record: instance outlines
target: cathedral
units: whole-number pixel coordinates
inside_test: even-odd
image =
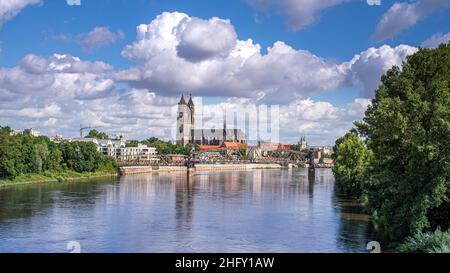
[[[243,144],[247,144],[247,140],[245,135],[241,129],[227,129],[226,121],[224,119],[224,124],[223,129],[196,129],[195,122],[195,106],[191,96],[187,104],[183,94],[178,105],[177,132],[176,143],[181,146],[185,146],[188,144],[209,145],[214,146],[221,146],[225,142],[234,142]]]

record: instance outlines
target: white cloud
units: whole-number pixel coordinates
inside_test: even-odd
[[[1,1],[0,2],[0,26],[6,21],[11,19],[21,12],[21,10],[30,5],[33,5],[41,3],[41,0],[3,0]]]
[[[26,55],[17,66],[10,68],[0,68],[0,124],[22,129],[29,127],[37,127],[42,132],[49,135],[61,133],[67,137],[77,137],[80,124],[103,125],[102,129],[111,134],[123,133],[130,137],[143,138],[153,136],[165,138],[170,135],[170,108],[177,103],[177,99],[157,96],[147,90],[118,90],[112,77],[112,69],[108,64],[101,62],[87,62],[73,56],[60,54],[56,54],[46,58],[35,55]]]
[[[206,112],[214,116],[222,106],[239,111],[262,104],[280,104],[280,123],[283,142],[295,142],[299,135],[307,135],[314,143],[321,144],[329,143],[352,127],[352,122],[362,117],[370,100],[361,98],[343,107],[338,107],[327,101],[314,101],[309,98],[320,93],[363,84],[362,97],[370,98],[379,83],[380,76],[393,65],[401,65],[407,55],[415,52],[416,48],[404,45],[395,47],[385,46],[364,51],[345,62],[329,61],[304,50],[297,50],[280,41],[274,43],[264,55],[260,46],[251,40],[238,40],[229,21],[215,18],[208,20],[194,18],[182,13],[163,13],[149,24],[138,26],[137,40],[124,48],[122,55],[135,62],[128,70],[116,71],[105,62],[88,62],[72,55],[55,54],[47,58],[31,54],[24,57],[17,66],[10,68],[0,68],[0,123],[18,128],[35,127],[47,134],[62,133],[66,136],[76,136],[80,124],[89,124],[103,126],[102,130],[111,134],[123,133],[129,137],[141,139],[153,136],[168,139],[171,135],[171,126],[174,120],[171,110],[176,104],[180,92],[191,92],[196,96],[216,96],[229,98],[224,102],[206,106]],[[228,41],[216,43],[194,33],[200,29],[206,33],[227,37]],[[183,41],[192,54],[179,54],[180,45]],[[130,83],[130,88],[122,89],[116,88],[120,82]],[[194,21],[193,33],[184,33]]]
[[[376,28],[376,30],[372,37],[376,41],[382,41],[397,36],[400,32],[414,26],[419,21],[425,18],[434,12],[446,8],[450,6],[450,1],[446,0],[418,0],[413,2],[395,2],[392,6],[383,16]]]
[[[424,48],[436,48],[441,44],[443,43],[446,44],[450,41],[450,32],[449,32],[445,34],[439,33],[432,36],[423,42],[421,45]]]
[[[408,55],[414,54],[417,50],[417,48],[406,45],[400,45],[394,48],[386,45],[377,48],[370,48],[363,52],[357,55],[348,63],[350,72],[348,77],[353,77],[352,82],[359,82],[363,84],[363,88],[360,95],[365,98],[369,98],[373,97],[375,91],[378,87],[380,82],[381,76],[387,72],[391,67],[396,66],[401,67],[403,62]]]
[[[82,61],[78,58],[67,55],[60,55],[56,54],[46,59],[35,55],[29,54],[22,59],[18,66],[11,68],[0,68],[0,85],[5,91],[5,95],[10,96],[15,93],[18,96],[24,95],[37,94],[41,97],[74,99],[79,98],[89,98],[103,96],[114,88],[114,81],[108,77],[111,68],[108,64],[101,62],[90,62]]]
[[[74,36],[72,35],[57,35],[53,37],[54,39],[64,41],[70,42],[74,42],[79,43],[83,51],[87,52],[91,52],[93,51],[114,43],[119,40],[123,40],[125,38],[125,34],[120,30],[115,33],[110,31],[108,27],[96,27],[90,31],[86,33],[82,33]]]
[[[116,80],[126,82],[138,89],[147,88],[160,95],[175,96],[184,91],[203,96],[214,96],[258,98],[270,103],[286,103],[296,99],[306,98],[319,93],[352,86],[359,82],[365,86],[361,93],[366,97],[370,97],[378,85],[381,75],[394,65],[400,66],[408,54],[414,53],[415,48],[403,45],[393,48],[386,46],[370,49],[357,55],[351,61],[339,63],[324,59],[304,50],[297,50],[280,41],[274,43],[268,50],[267,54],[262,54],[261,47],[250,39],[243,41],[237,39],[228,21],[215,18],[208,20],[192,18],[182,13],[165,13],[160,15],[148,25],[140,25],[137,29],[137,41],[125,47],[122,54],[137,64],[127,70],[116,73]],[[201,25],[202,33],[215,33],[229,38],[228,42],[219,43],[211,42],[207,35],[203,36],[197,34],[185,41],[183,37],[192,35],[185,33],[191,21]],[[189,43],[189,55],[179,50]],[[217,29],[223,27],[223,32]]]
[[[353,127],[353,121],[362,119],[367,108],[370,103],[370,99],[356,99],[344,107],[336,107],[332,103],[323,101],[316,101],[309,99],[304,99],[294,100],[284,105],[279,105],[279,130],[281,134],[280,138],[281,142],[290,143],[296,143],[300,136],[306,135],[311,142],[317,144],[332,144],[333,141],[344,134]],[[260,112],[262,106],[252,99],[234,98],[229,98],[223,102],[215,104],[204,105],[201,109],[202,113],[200,115],[204,120],[206,128],[221,128],[223,123],[223,113],[225,108],[227,112],[227,118],[232,121],[227,122],[229,128],[233,127],[234,113],[238,116],[242,116],[247,115],[249,124],[256,126],[258,113],[258,108]],[[239,128],[244,129],[246,121],[238,117]],[[263,124],[265,113],[259,112],[259,125]]]
[[[351,0],[323,0],[319,1],[315,0],[246,0],[250,5],[258,10],[262,10],[263,11],[273,7],[278,10],[278,12],[287,16],[289,26],[294,30],[299,30],[305,27],[314,23],[318,20],[319,16],[322,11],[331,7],[345,3]]]
[[[233,27],[228,20],[223,20],[215,17],[207,21],[196,18],[192,18],[189,20],[185,20],[184,24],[178,26],[183,29],[180,36],[180,42],[177,47],[178,56],[192,62],[201,61],[215,57],[227,57],[236,44],[237,35]]]
[[[56,55],[46,58],[28,54],[16,67],[0,69],[0,124],[13,126],[18,129],[29,127],[37,127],[42,132],[49,135],[59,133],[67,137],[77,137],[79,124],[91,124],[97,126],[102,126],[102,130],[112,135],[122,133],[131,139],[143,139],[153,136],[170,140],[172,126],[175,120],[172,111],[178,102],[178,98],[161,96],[146,89],[115,90],[113,81],[108,77],[111,71],[108,65],[86,62],[70,55]],[[305,99],[297,99],[280,106],[280,126],[283,142],[296,142],[299,135],[307,135],[312,143],[321,144],[331,144],[334,139],[352,127],[352,121],[362,118],[368,103],[366,99],[358,99],[344,107],[337,107],[328,102]],[[216,116],[225,107],[229,111],[240,112],[258,107],[260,102],[254,99],[233,97],[219,103],[206,105],[203,110],[207,122]],[[221,119],[217,126],[222,126]]]

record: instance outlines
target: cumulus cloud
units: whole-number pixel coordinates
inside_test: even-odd
[[[181,34],[180,41],[177,47],[178,56],[179,56],[189,61],[196,62],[206,60],[215,57],[227,57],[236,44],[237,35],[233,27],[228,20],[222,20],[215,17],[207,21],[196,18],[192,18],[184,24],[179,26],[183,29]]]
[[[176,105],[180,92],[191,92],[196,96],[215,96],[228,98],[223,102],[206,106],[204,111],[210,119],[222,106],[238,111],[257,107],[262,104],[280,104],[280,128],[283,142],[295,142],[298,135],[308,135],[314,143],[323,144],[329,143],[352,127],[352,122],[362,117],[382,74],[393,65],[401,65],[406,56],[415,52],[416,48],[403,45],[395,47],[385,46],[369,49],[344,62],[327,60],[308,51],[295,49],[281,41],[276,42],[263,54],[260,46],[251,40],[239,40],[230,22],[216,18],[204,20],[176,12],[160,14],[153,22],[137,26],[137,40],[124,48],[122,55],[135,63],[128,69],[116,72],[108,63],[84,61],[72,55],[57,54],[47,57],[30,54],[24,57],[14,68],[0,68],[0,123],[18,128],[35,127],[47,134],[62,133],[66,136],[76,136],[80,124],[100,125],[109,134],[123,133],[130,138],[142,139],[153,136],[170,140],[173,122],[172,107]],[[359,85],[363,86],[362,97],[343,107],[338,107],[329,102],[309,99],[319,93]],[[228,41],[215,41],[219,36],[227,37]],[[128,87],[117,89],[123,83],[128,83]],[[179,54],[184,45],[186,51]]]
[[[353,122],[362,118],[367,108],[370,103],[370,99],[356,99],[343,107],[338,107],[329,102],[323,101],[315,101],[311,99],[298,99],[283,105],[279,105],[278,112],[279,116],[269,118],[273,121],[278,120],[274,123],[279,125],[280,141],[287,143],[297,143],[299,136],[306,135],[311,142],[319,145],[332,144],[333,141],[344,134],[353,127]],[[226,110],[227,116],[227,124],[229,128],[233,128],[234,120],[234,114],[236,114],[238,127],[244,130],[250,137],[252,142],[255,142],[256,138],[251,138],[257,135],[250,132],[252,125],[256,130],[256,124],[259,123],[261,135],[261,127],[268,119],[265,118],[267,112],[271,112],[270,105],[262,105],[252,99],[238,98],[229,98],[223,102],[214,104],[203,105],[201,108],[201,113],[197,113],[197,120],[202,118],[205,128],[222,128],[223,124],[223,111]]]
[[[376,30],[372,37],[373,40],[378,41],[382,41],[386,39],[393,38],[401,32],[415,25],[419,21],[425,18],[436,11],[450,7],[450,1],[446,0],[418,0],[413,2],[395,2],[392,6],[383,16],[376,28]]]
[[[74,36],[72,35],[58,35],[54,36],[54,39],[64,41],[70,42],[74,42],[79,43],[83,51],[87,52],[91,52],[114,43],[119,40],[123,40],[125,38],[125,34],[120,30],[115,33],[115,32],[110,31],[108,27],[96,27],[90,31],[86,33],[82,33]]]
[[[351,82],[358,82],[362,83],[363,87],[359,96],[366,98],[370,98],[374,96],[374,92],[378,88],[380,81],[382,75],[393,66],[401,67],[403,62],[407,56],[415,53],[419,49],[406,45],[400,45],[394,48],[386,45],[377,48],[370,48],[363,52],[357,55],[348,63],[349,67],[349,77],[352,78]]]
[[[450,32],[449,32],[445,34],[439,33],[432,36],[423,42],[421,45],[424,48],[437,48],[440,44],[444,43],[445,44],[449,42],[450,40]]]
[[[0,2],[0,26],[6,21],[11,19],[20,13],[21,10],[30,5],[35,5],[41,3],[41,0],[3,0],[1,1]]]
[[[45,58],[34,55],[28,55],[14,68],[0,68],[0,124],[13,126],[18,129],[29,127],[36,127],[45,134],[50,135],[59,133],[67,137],[77,137],[79,124],[92,124],[100,127],[111,135],[123,133],[130,139],[143,139],[153,136],[165,139],[171,139],[171,127],[176,119],[172,112],[178,101],[178,97],[162,96],[145,89],[116,90],[110,77],[111,69],[109,65],[103,63],[87,62],[73,56],[60,54]],[[330,103],[306,98],[293,100],[280,106],[280,129],[283,142],[296,142],[299,135],[307,135],[312,143],[321,144],[331,144],[335,138],[351,128],[353,121],[361,118],[369,102],[365,99],[357,99],[344,107],[337,107]],[[217,116],[225,107],[228,111],[240,113],[244,110],[260,108],[260,101],[251,98],[231,97],[222,102],[205,105],[202,112],[206,122],[212,122],[214,118],[219,118],[218,127],[222,126],[222,116]]]
[[[47,58],[31,54],[24,57],[15,67],[9,68],[0,67],[0,124],[22,129],[29,127],[36,127],[45,134],[50,135],[59,133],[67,137],[77,137],[80,124],[89,124],[102,126],[104,130],[110,134],[123,133],[131,138],[143,138],[153,136],[164,138],[170,137],[171,107],[177,104],[177,99],[158,96],[148,90],[132,89],[126,90],[118,89],[112,77],[113,73],[111,66],[105,63],[84,61],[77,57],[64,54],[55,54]]]
[[[303,99],[319,93],[352,86],[359,82],[363,83],[362,95],[369,98],[377,87],[381,75],[394,65],[400,66],[407,55],[415,52],[415,48],[407,46],[372,48],[357,55],[349,61],[340,63],[324,59],[305,50],[297,50],[281,41],[275,42],[263,55],[260,45],[254,43],[251,39],[244,41],[237,38],[229,22],[215,18],[204,20],[190,17],[182,12],[166,13],[160,15],[147,25],[143,24],[137,27],[137,40],[124,48],[122,55],[135,62],[133,67],[115,74],[115,80],[126,82],[136,89],[148,88],[160,95],[171,96],[179,95],[180,91],[188,91],[196,95],[255,98],[271,103],[286,103],[296,99]],[[192,22],[200,26],[201,31],[195,30],[193,37],[185,32]],[[229,37],[229,42],[214,43],[216,35]],[[190,49],[180,52],[180,48],[184,50],[187,46]],[[185,36],[189,36],[188,43]],[[223,32],[217,29],[224,28]]]
[[[103,96],[109,91],[114,88],[114,81],[107,75],[111,73],[111,68],[108,64],[101,62],[91,62],[81,61],[79,58],[68,55],[60,55],[56,54],[48,58],[44,58],[40,56],[29,54],[22,59],[17,67],[9,68],[0,68],[0,86],[4,89],[7,96],[14,94],[18,96],[33,94],[37,94],[41,97],[72,99],[81,98],[89,98]]]
[[[279,13],[286,15],[288,19],[288,23],[291,28],[296,31],[301,29],[307,26],[312,24],[318,20],[319,16],[322,11],[331,7],[345,3],[351,0],[323,0],[319,1],[315,0],[246,0],[250,5],[258,10],[263,11],[269,9],[273,7],[278,10]]]
[[[356,99],[344,107],[337,107],[328,102],[318,101],[316,102],[310,99],[298,100],[292,102],[287,105],[280,107],[280,130],[286,134],[285,141],[293,143],[298,139],[299,135],[304,135],[308,136],[309,140],[318,145],[332,145],[333,141],[347,132],[354,126],[353,121],[362,119],[367,108],[370,103],[370,99]]]

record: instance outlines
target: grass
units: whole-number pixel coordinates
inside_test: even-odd
[[[77,180],[88,179],[96,177],[117,175],[117,173],[111,172],[106,172],[84,173],[80,173],[72,171],[68,171],[66,172],[46,172],[39,174],[23,174],[13,179],[0,180],[0,187],[5,186],[21,184],[37,183],[44,182],[63,182],[73,180]]]

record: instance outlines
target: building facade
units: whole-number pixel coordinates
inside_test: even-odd
[[[157,149],[153,147],[149,147],[146,145],[140,144],[139,143],[137,147],[130,147],[122,148],[121,154],[118,160],[121,161],[156,161],[157,157]]]
[[[221,146],[225,142],[235,142],[243,144],[247,144],[247,140],[245,135],[241,129],[228,129],[225,120],[224,123],[223,129],[196,129],[195,122],[195,106],[191,96],[187,104],[183,95],[178,104],[177,127],[176,141],[177,145],[184,146],[189,144],[206,145],[214,145]]]
[[[76,138],[69,140],[72,142],[91,142],[95,144],[97,148],[98,151],[104,155],[109,156],[115,158],[117,158],[121,156],[123,151],[126,147],[126,145],[125,141],[121,140],[109,140],[93,138]]]
[[[33,128],[29,128],[31,129],[25,129],[23,132],[24,135],[29,135],[33,137],[38,137],[40,136],[40,132]]]
[[[157,154],[157,149],[153,147],[149,147],[146,145],[138,144],[138,147],[126,147],[126,142],[120,139],[116,140],[107,140],[92,138],[77,138],[69,140],[72,142],[91,142],[95,144],[98,152],[102,153],[103,155],[112,157],[121,162],[152,161],[158,161]]]

